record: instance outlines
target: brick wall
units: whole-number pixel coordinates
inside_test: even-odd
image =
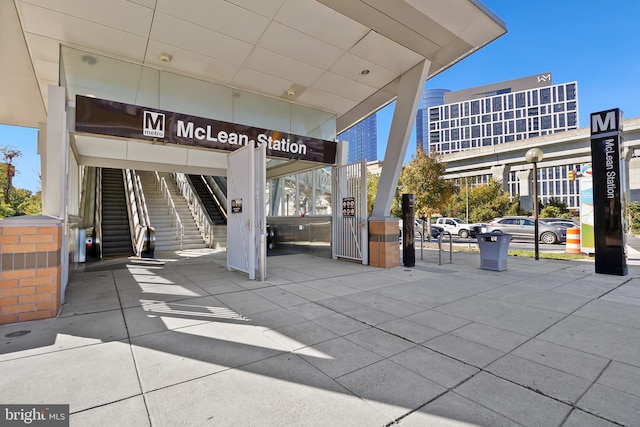
[[[55,317],[60,309],[61,293],[61,264],[60,260],[62,239],[62,226],[49,219],[48,224],[40,225],[37,220],[10,221],[4,220],[0,224],[0,324],[4,324]],[[32,223],[28,225],[20,223]]]
[[[397,218],[391,218],[387,219],[369,219],[369,264],[376,267],[389,268],[395,267],[400,265],[400,253],[398,237],[398,222]]]

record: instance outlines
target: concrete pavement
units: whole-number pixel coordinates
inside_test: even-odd
[[[0,327],[0,403],[69,403],[72,426],[138,426],[217,425],[294,426],[333,425],[356,426],[591,426],[640,425],[640,271],[640,257],[633,253],[628,276],[595,275],[593,262],[538,260],[510,256],[506,272],[480,270],[479,253],[455,252],[452,264],[438,265],[436,251],[425,251],[425,260],[417,259],[415,268],[382,269],[302,255],[269,256],[267,282],[248,281],[243,273],[226,271],[226,253],[207,250],[158,255],[158,260],[122,260],[94,265],[72,276],[61,315],[56,319]],[[16,331],[30,331],[26,335],[10,337]]]

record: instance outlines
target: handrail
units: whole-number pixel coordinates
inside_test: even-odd
[[[161,193],[167,204],[168,208],[168,212],[172,214],[172,225],[176,227],[176,236],[180,241],[180,249],[183,249],[184,232],[184,228],[177,211],[168,188],[168,186],[164,177],[160,177],[157,171],[155,171],[157,186],[158,191]]]
[[[448,234],[449,236],[449,249],[450,259],[449,263],[453,263],[452,258],[452,235],[449,231],[443,230],[438,236],[438,244],[439,256],[439,260],[438,264],[441,265],[442,263],[442,238],[443,234]]]
[[[142,187],[140,176],[135,174],[137,186],[136,187],[138,196],[142,207],[142,211],[144,222],[146,226],[152,226],[149,217],[149,213],[148,208]]]
[[[129,223],[130,227],[132,242],[136,255],[141,256],[146,237],[147,229],[150,224],[146,203],[141,189],[141,185],[139,177],[134,170],[124,170],[125,176],[125,181],[127,197],[127,207],[131,220]]]
[[[187,179],[186,175],[181,173],[175,173],[174,178],[181,194],[186,200],[198,227],[203,237],[209,248],[213,247],[214,239],[214,225],[199,195],[195,192]]]
[[[95,210],[95,224],[94,228],[95,240],[93,243],[98,245],[99,252],[98,255],[98,259],[102,259],[102,193],[102,168],[98,168],[96,175],[96,190],[95,195],[96,199]]]

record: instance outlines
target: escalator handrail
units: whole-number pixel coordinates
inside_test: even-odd
[[[209,193],[216,204],[220,212],[223,216],[226,222],[228,219],[226,208],[222,206],[216,193],[212,187],[210,185],[208,180],[207,179],[203,179],[203,181]],[[211,177],[213,181],[218,187],[218,188],[222,193],[222,190],[219,185],[214,178],[216,177]],[[226,205],[226,200],[225,203]]]

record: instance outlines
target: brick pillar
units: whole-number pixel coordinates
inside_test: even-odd
[[[389,218],[375,219],[371,218],[369,221],[369,264],[376,267],[389,268],[400,266],[399,232],[398,218]]]
[[[61,264],[62,224],[60,220],[49,217],[18,217],[0,220],[0,324],[4,324],[55,317],[59,312],[61,301]]]

